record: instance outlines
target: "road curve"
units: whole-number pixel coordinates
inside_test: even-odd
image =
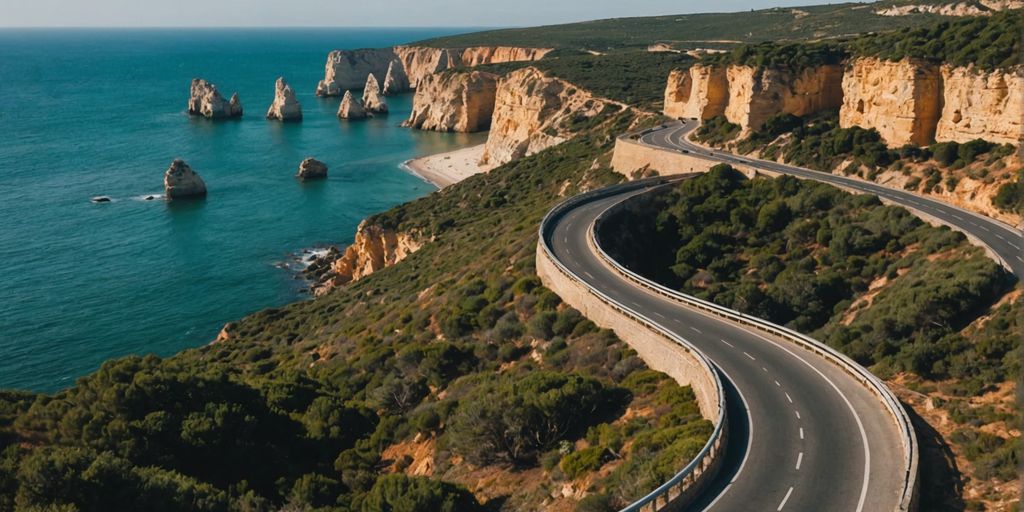
[[[902,437],[892,417],[874,394],[833,363],[790,342],[696,310],[635,285],[606,265],[589,245],[590,226],[600,214],[613,205],[647,189],[604,197],[580,204],[556,219],[546,235],[554,257],[573,273],[614,300],[648,316],[649,320],[667,327],[706,354],[721,373],[725,385],[729,422],[727,460],[718,478],[693,506],[693,510],[736,511],[763,510],[786,511],[889,511],[897,509],[905,476]]]
[[[1020,230],[991,218],[959,208],[944,202],[928,198],[903,190],[896,189],[859,179],[836,175],[778,163],[738,156],[706,148],[689,141],[686,136],[698,127],[697,121],[689,121],[684,124],[674,123],[644,134],[639,140],[641,144],[668,151],[686,152],[693,156],[724,163],[739,164],[807,179],[811,179],[860,192],[874,194],[885,200],[932,218],[964,233],[985,245],[994,253],[1004,266],[1020,278],[1024,276],[1024,236]]]

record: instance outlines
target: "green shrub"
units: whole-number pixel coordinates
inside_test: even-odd
[[[564,474],[570,479],[574,479],[596,470],[601,466],[605,451],[604,447],[596,446],[592,446],[572,453],[564,457],[561,462],[560,466]]]
[[[470,492],[463,487],[422,477],[412,477],[399,474],[382,476],[378,479],[362,504],[362,511],[367,512],[387,511],[402,512],[445,512],[480,511],[485,510]]]

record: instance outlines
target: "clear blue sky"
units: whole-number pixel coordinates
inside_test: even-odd
[[[828,2],[813,0],[485,0],[15,0],[0,0],[0,27],[43,27],[73,26],[82,27],[287,26],[526,26],[615,17],[746,10],[772,7],[823,4]]]

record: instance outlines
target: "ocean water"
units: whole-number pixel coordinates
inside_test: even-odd
[[[479,142],[479,138],[411,131],[398,126],[412,108],[410,94],[389,99],[392,115],[363,122],[342,122],[335,117],[339,99],[317,99],[313,93],[330,49],[388,46],[466,29],[229,29],[211,30],[0,30],[0,350],[0,387],[50,391],[66,387],[110,358],[132,354],[167,355],[211,341],[224,323],[255,311],[302,298],[302,284],[291,265],[302,250],[331,243],[347,244],[361,218],[434,191],[432,186],[398,168],[403,160]],[[185,110],[191,78],[200,76],[216,83],[225,97],[237,91],[246,110],[243,120],[216,122],[188,117]],[[208,182],[207,200],[178,203],[142,200],[145,195],[162,193],[162,174],[174,158],[183,158]],[[297,92],[305,117],[302,123],[282,124],[264,120],[277,76],[284,76]],[[312,155],[331,167],[327,181],[303,184],[292,178],[300,161]],[[94,205],[91,196],[109,195],[114,202]]]

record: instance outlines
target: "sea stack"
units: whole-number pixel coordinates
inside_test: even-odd
[[[301,181],[326,179],[328,168],[324,163],[313,158],[307,158],[302,161],[296,174],[296,177]]]
[[[379,114],[384,114],[388,112],[388,107],[381,94],[379,83],[375,76],[371,72],[368,76],[364,89],[362,102],[365,110],[370,113]]]
[[[403,64],[399,60],[394,60],[390,62],[382,87],[382,95],[387,96],[410,90],[410,85],[409,78],[405,72]]]
[[[188,104],[188,114],[195,116],[201,116],[212,119],[240,118],[243,114],[243,108],[236,92],[229,101],[224,99],[217,89],[215,85],[201,78],[194,78],[191,83],[190,96]]]
[[[369,116],[359,101],[355,99],[351,92],[352,91],[346,91],[337,113],[338,117],[342,119],[354,120],[359,119],[364,119]]]
[[[276,81],[275,86],[275,98],[268,111],[266,116],[268,120],[291,121],[301,121],[303,117],[301,107],[295,96],[294,90],[286,82],[283,77],[279,77]]]
[[[207,193],[206,186],[201,177],[193,171],[191,167],[181,159],[175,159],[165,173],[164,180],[165,195],[168,200],[187,198],[196,198],[205,197]]]

